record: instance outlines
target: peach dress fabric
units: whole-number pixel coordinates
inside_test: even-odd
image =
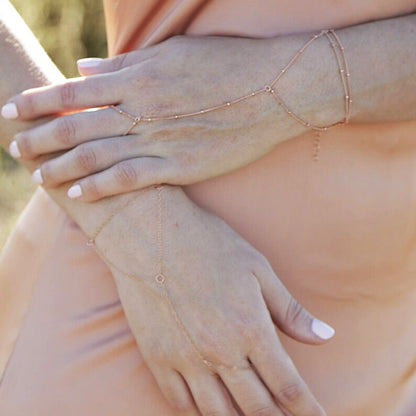
[[[307,346],[282,336],[282,341],[300,372],[330,416],[416,416],[416,147],[416,122],[394,124],[347,126],[323,135],[319,163],[312,160],[313,136],[308,134],[277,146],[270,154],[247,167],[221,177],[188,187],[186,191],[197,203],[221,216],[268,258],[277,274],[301,303],[337,329],[336,337],[325,346]],[[87,237],[39,188],[21,218],[2,253],[0,264],[0,410],[1,416],[75,416],[168,416],[173,415],[142,358],[127,324],[111,274],[92,249],[86,246]],[[260,2],[249,0],[105,0],[110,53],[115,54],[159,42],[174,34],[211,34],[267,37],[285,33],[351,24],[361,9],[351,7],[351,2],[268,0]],[[367,1],[360,4],[367,17],[388,16],[392,2]]]

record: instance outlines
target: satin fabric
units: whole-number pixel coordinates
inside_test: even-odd
[[[416,122],[375,125],[346,126],[326,133],[322,138],[319,163],[313,161],[313,134],[308,134],[277,146],[271,153],[251,165],[224,176],[187,187],[186,192],[197,203],[220,216],[267,257],[277,274],[297,299],[316,315],[336,328],[336,337],[325,346],[306,346],[281,335],[281,339],[300,372],[330,416],[416,416],[416,335],[414,318],[416,310],[416,225],[415,142]],[[0,415],[134,415],[172,415],[142,358],[127,325],[111,275],[93,251],[85,245],[86,239],[81,230],[39,189],[9,240],[0,260],[0,302],[1,364],[4,371],[0,387]],[[264,37],[357,23],[361,15],[374,18],[390,16],[392,5],[382,1],[314,2],[293,2],[286,0],[256,2],[249,0],[141,0],[105,0],[110,54],[115,54],[159,42],[175,34],[210,34]]]

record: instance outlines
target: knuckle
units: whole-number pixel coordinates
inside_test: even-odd
[[[292,406],[297,403],[301,401],[303,397],[304,389],[297,383],[292,383],[284,386],[280,389],[276,396],[277,400],[286,406],[287,405]]]
[[[240,312],[238,319],[235,326],[241,335],[250,345],[258,343],[259,339],[264,336],[265,330],[267,329],[265,323],[261,318],[261,314],[255,313],[252,309],[252,312]]]
[[[259,266],[259,268],[260,268],[268,273],[272,272],[273,273],[272,267],[267,259],[263,254],[256,252],[256,262]]]
[[[68,117],[61,117],[56,120],[55,136],[58,141],[64,145],[68,146],[72,145],[76,136],[76,130],[77,132],[76,126],[74,120]]]
[[[255,342],[259,339],[260,333],[259,329],[253,324],[248,324],[244,325],[244,324],[240,326],[240,330],[244,338],[249,342]]]
[[[43,186],[50,186],[54,184],[54,182],[53,177],[54,179],[53,171],[53,167],[51,163],[52,162],[44,162],[41,166],[41,173],[43,182]]]
[[[140,72],[138,78],[136,72],[137,82],[143,87],[151,87],[156,85],[163,78],[163,74],[160,68],[156,67],[153,62],[149,61],[140,65]]]
[[[114,173],[116,181],[121,185],[127,187],[133,186],[137,181],[137,173],[134,167],[131,162],[123,162],[116,165],[114,169]]]
[[[261,404],[263,405],[258,405],[253,407],[253,409],[249,411],[248,415],[251,416],[273,416],[277,413],[275,407],[270,404],[265,404],[267,405]]]
[[[23,100],[20,104],[21,109],[23,106],[23,111],[27,113],[28,114],[35,114],[36,112],[36,107],[37,107],[35,102],[36,98],[36,94],[32,94],[28,94],[23,96]]]
[[[305,317],[306,313],[306,312],[303,307],[297,300],[292,297],[291,296],[286,312],[285,319],[285,323],[290,326],[295,324]]]
[[[200,364],[199,358],[195,356],[195,352],[192,349],[188,348],[183,348],[183,349],[177,352],[177,361],[181,363],[181,367],[185,368],[189,368],[191,366],[195,365]]]
[[[31,140],[28,134],[25,134],[25,132],[22,132],[15,136],[15,139],[19,150],[22,155],[22,157],[26,158],[30,158],[33,154],[32,145]]]
[[[166,363],[168,355],[163,345],[159,341],[155,340],[149,340],[143,344],[142,352],[148,362],[157,363]]]
[[[169,386],[164,386],[163,391],[164,394],[171,406],[175,411],[175,412],[184,413],[189,412],[193,407],[193,403],[187,398],[181,397],[179,396],[174,388]]]
[[[75,84],[71,82],[67,82],[61,86],[59,90],[60,102],[63,108],[69,108],[73,106],[75,102],[76,97]]]
[[[97,166],[97,158],[94,150],[87,146],[80,146],[75,149],[75,157],[77,166],[84,172],[89,173],[94,172]]]
[[[121,69],[125,66],[127,62],[126,62],[128,54],[126,53],[118,55],[117,56],[113,58],[113,67],[115,71],[117,71]]]
[[[184,36],[178,35],[174,35],[165,41],[166,43],[167,44],[172,45],[176,45],[180,43],[182,41],[183,37]]]
[[[103,194],[102,193],[98,187],[96,182],[94,178],[88,178],[83,180],[80,184],[83,192],[83,197],[88,197],[86,198],[97,200],[101,198],[102,198]]]
[[[207,411],[202,410],[202,415],[205,416],[224,416],[224,413],[222,411],[218,410],[205,410]]]
[[[232,355],[229,350],[229,346],[225,340],[219,340],[218,337],[213,336],[209,337],[208,334],[201,336],[200,335],[199,340],[202,346],[201,349],[203,356],[208,359],[208,360],[219,364],[228,366],[233,364],[234,360]]]

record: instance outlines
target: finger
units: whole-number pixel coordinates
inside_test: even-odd
[[[283,414],[277,405],[270,393],[262,382],[251,368],[245,369],[235,369],[223,368],[219,370],[220,376],[228,390],[233,397],[235,401],[241,409],[244,415],[249,416],[267,415],[272,416],[283,416]]]
[[[131,125],[131,121],[120,117],[115,111],[109,108],[79,112],[74,114],[58,117],[51,121],[33,128],[21,132],[15,135],[14,139],[15,145],[18,148],[20,157],[24,159],[33,159],[40,155],[55,152],[72,148],[82,143],[96,139],[119,136]]]
[[[85,76],[103,73],[114,72],[122,69],[128,66],[134,65],[147,60],[155,56],[159,48],[155,45],[127,53],[116,55],[116,56],[104,59],[98,58],[87,58],[78,60],[77,64],[80,74]]]
[[[202,415],[210,415],[233,416],[237,415],[228,392],[224,387],[219,378],[213,374],[206,374],[206,372],[195,377],[185,377],[194,399]]]
[[[121,102],[123,89],[124,88],[120,88],[120,77],[116,77],[114,74],[103,74],[85,78],[75,78],[67,80],[60,84],[31,89],[25,91],[11,98],[6,105],[11,104],[15,105],[16,116],[11,118],[22,120],[29,120],[37,118],[41,116],[66,112],[73,110],[104,106]]]
[[[169,161],[162,158],[154,157],[144,157],[137,159],[125,160],[102,172],[93,175],[79,181],[68,190],[68,196],[86,202],[96,201],[105,197],[140,189],[153,185],[167,183],[167,178],[172,177],[172,169]]]
[[[174,370],[159,369],[152,367],[151,370],[162,393],[173,410],[175,415],[186,416],[200,416],[194,400],[188,387],[182,376]]]
[[[334,336],[335,332],[332,327],[316,318],[311,314],[292,296],[284,285],[276,276],[270,266],[266,265],[266,270],[255,274],[260,284],[262,294],[273,320],[282,331],[292,338],[305,343],[314,344],[322,344],[328,341]]]
[[[139,137],[132,135],[133,136],[111,138],[96,140],[82,144],[71,150],[55,158],[44,162],[35,172],[32,177],[35,182],[42,185],[47,188],[54,187],[66,182],[88,177],[89,176],[105,170],[125,160],[129,160],[130,165],[141,165],[141,157],[147,157],[160,156],[156,153],[158,146],[153,143],[142,143]]]
[[[275,332],[271,329],[263,333],[258,342],[250,352],[249,358],[256,372],[272,394],[276,402],[287,410],[292,414],[298,416],[325,416],[325,412],[314,397],[298,373],[294,365],[281,344]]]

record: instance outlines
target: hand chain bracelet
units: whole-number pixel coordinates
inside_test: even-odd
[[[320,146],[319,142],[321,133],[331,128],[348,123],[351,115],[351,106],[352,102],[351,95],[350,75],[344,49],[338,36],[334,30],[324,30],[313,36],[294,56],[273,81],[262,88],[228,102],[194,112],[174,115],[149,117],[135,116],[113,105],[109,107],[132,121],[132,126],[122,135],[128,135],[136,125],[142,122],[148,122],[179,119],[191,117],[222,109],[263,93],[270,93],[284,111],[299,123],[318,132],[314,142],[314,161],[320,160],[318,154]],[[317,39],[324,35],[329,42],[336,59],[344,92],[345,108],[344,118],[327,126],[318,126],[303,119],[289,108],[276,90],[275,85],[294,64],[307,48]],[[248,368],[251,366],[229,366],[211,362],[203,356],[190,336],[179,316],[170,298],[166,284],[167,278],[163,269],[163,210],[162,195],[163,185],[153,187],[157,190],[158,208],[158,228],[157,232],[158,254],[158,270],[154,277],[157,284],[161,287],[172,314],[184,337],[201,360],[211,370],[223,368],[235,370]],[[95,240],[107,224],[120,212],[139,197],[144,191],[127,200],[105,220],[103,224],[99,226],[87,244],[94,247],[108,265],[130,279],[136,279],[141,277],[127,273],[106,258],[95,245]]]
[[[201,115],[228,107],[263,93],[271,94],[284,111],[295,120],[306,127],[316,131],[316,136],[314,142],[313,160],[318,162],[319,158],[320,141],[321,133],[329,129],[349,122],[351,114],[351,106],[352,102],[351,95],[350,75],[348,65],[342,44],[338,36],[335,31],[331,30],[323,30],[318,34],[309,39],[298,51],[270,84],[267,84],[262,88],[230,101],[211,107],[188,113],[163,116],[135,116],[117,106],[111,105],[110,108],[122,115],[132,120],[132,124],[123,134],[123,136],[128,135],[137,124],[144,122],[150,122],[168,120],[176,120]],[[345,112],[344,116],[341,120],[325,126],[319,126],[305,120],[288,107],[280,95],[276,90],[275,85],[294,64],[304,52],[314,41],[322,36],[326,37],[334,53],[337,63],[344,93],[345,107]]]
[[[226,369],[233,370],[250,368],[250,365],[242,366],[230,366],[210,361],[205,358],[201,353],[185,327],[177,312],[169,295],[168,289],[166,284],[168,280],[164,272],[163,259],[163,203],[162,198],[163,186],[160,185],[152,187],[157,191],[157,203],[158,215],[157,234],[158,256],[158,269],[154,277],[158,286],[162,288],[163,294],[169,306],[171,312],[185,339],[203,363],[203,364],[209,368],[211,372],[216,372],[213,370]],[[143,189],[139,194],[127,200],[104,221],[97,229],[87,243],[88,246],[93,246],[100,255],[105,263],[111,268],[113,268],[126,277],[134,280],[139,279],[143,279],[139,276],[125,272],[105,257],[103,252],[96,246],[95,241],[98,236],[105,227],[110,223],[113,218],[125,208],[137,199],[144,191]]]

